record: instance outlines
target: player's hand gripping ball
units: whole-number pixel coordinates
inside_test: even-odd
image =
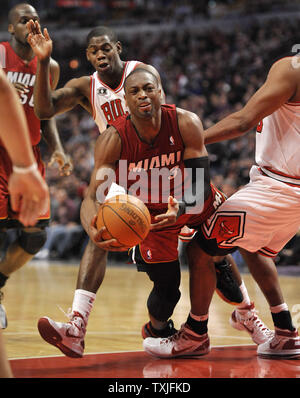
[[[149,210],[141,200],[131,195],[121,194],[122,195],[117,195],[107,200],[100,206],[97,217],[97,228],[98,230],[104,226],[108,230],[103,232],[102,236],[105,240],[114,238],[119,242],[113,245],[116,247],[124,247],[131,248],[138,244],[146,238],[150,229],[151,219]]]

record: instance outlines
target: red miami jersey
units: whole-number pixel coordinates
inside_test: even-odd
[[[144,202],[150,211],[152,224],[156,222],[155,215],[166,213],[169,194],[181,201],[183,191],[190,183],[189,178],[184,175],[184,154],[185,146],[179,129],[177,111],[175,105],[166,105],[161,106],[161,128],[152,144],[148,144],[142,140],[131,121],[130,115],[124,116],[112,123],[117,130],[121,138],[121,155],[116,170],[116,183],[125,188],[128,193],[138,197]],[[197,229],[210,216],[214,213],[218,204],[222,203],[226,198],[211,185],[211,190],[201,209],[191,213],[182,214],[173,225],[154,231],[150,231],[146,238],[140,243],[139,248],[143,261],[147,263],[160,263],[178,261],[178,236],[183,226]],[[146,172],[148,179],[148,191],[145,186],[146,196],[135,190],[137,186],[144,188],[138,176],[141,170],[143,182],[147,185]],[[166,175],[162,174],[162,181],[158,181],[156,176],[166,170]]]
[[[179,168],[182,176],[184,167],[183,159],[184,145],[178,126],[176,109],[174,105],[162,105],[161,128],[153,143],[149,144],[142,140],[131,121],[130,116],[125,116],[111,123],[117,130],[121,138],[122,144],[122,150],[116,173],[117,179],[117,183],[122,186],[130,192],[134,189],[136,182],[140,181],[140,190],[135,193],[149,208],[167,208],[168,195],[176,196],[174,191],[176,188],[174,185],[175,176],[179,174],[177,169]],[[162,179],[154,174],[163,168],[169,175],[165,175],[164,184],[162,184]],[[177,184],[182,187],[181,177]]]
[[[184,158],[183,160],[185,146],[179,129],[177,115],[176,106],[164,104],[161,108],[162,112],[161,119],[161,128],[153,143],[149,144],[142,140],[131,121],[130,115],[121,117],[111,124],[116,128],[121,138],[121,155],[116,170],[116,182],[127,190],[128,193],[138,197],[146,204],[152,216],[163,213],[167,210],[168,197],[170,195],[181,201],[184,196],[184,189],[188,187],[190,183],[189,179],[184,172]],[[204,219],[213,212],[213,203],[214,199],[213,190],[205,202],[201,214],[201,219]],[[190,224],[198,224],[201,222],[199,213],[195,214],[184,214],[179,218],[181,222],[185,221]],[[163,168],[166,173],[162,173]]]
[[[41,136],[41,126],[40,121],[36,116],[34,112],[33,91],[36,76],[37,64],[37,57],[34,57],[29,63],[25,63],[13,50],[9,42],[2,42],[0,45],[0,65],[6,73],[8,80],[12,83],[21,83],[27,86],[29,91],[20,95],[21,103],[25,112],[30,133],[31,142],[32,146],[36,146],[40,142]],[[1,140],[0,145],[3,146]]]

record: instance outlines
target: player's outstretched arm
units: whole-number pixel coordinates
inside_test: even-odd
[[[81,207],[81,219],[82,225],[93,243],[98,247],[107,251],[122,251],[122,248],[116,248],[113,244],[118,242],[114,239],[105,240],[102,237],[103,232],[105,232],[105,227],[98,231],[96,227],[97,219],[97,215],[99,207],[104,201],[111,184],[114,180],[116,164],[120,158],[121,148],[121,142],[119,134],[116,131],[114,127],[110,127],[98,137],[95,147],[95,165],[91,177],[89,186]]]
[[[248,102],[240,111],[233,113],[205,131],[205,144],[209,144],[225,140],[232,139],[244,134],[254,127],[265,117],[271,114],[286,102],[290,100],[296,92],[298,82],[300,78],[300,74],[299,69],[294,68],[291,61],[292,57],[288,57],[276,62],[271,68],[265,82],[251,98]]]
[[[38,64],[35,84],[34,89],[34,109],[37,116],[41,119],[47,119],[52,117],[55,113],[52,98],[51,86],[49,77],[50,75],[50,59],[52,51],[52,41],[46,28],[44,29],[44,33],[42,33],[41,28],[38,21],[30,20],[26,25],[28,32],[27,40],[38,59]]]
[[[34,109],[38,118],[43,119],[49,119],[56,115],[72,109],[83,100],[82,88],[88,80],[84,78],[70,80],[65,87],[55,90],[51,86],[51,82],[49,78],[51,74],[51,61],[53,65],[51,57],[52,49],[52,41],[46,28],[45,28],[42,34],[39,22],[30,20],[27,24],[28,36],[27,40],[38,59],[38,64],[36,78],[34,88]]]
[[[26,26],[28,31],[28,35],[27,40],[38,59],[40,61],[50,60],[53,44],[46,27],[42,33],[40,25],[38,21],[30,20]]]

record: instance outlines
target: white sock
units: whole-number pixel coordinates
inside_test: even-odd
[[[82,289],[76,289],[74,295],[73,303],[72,308],[72,312],[76,311],[80,313],[83,317],[86,324],[87,324],[88,318],[92,309],[94,300],[95,300],[96,296],[96,294]]]
[[[242,309],[247,306],[251,305],[251,301],[249,297],[248,292],[243,280],[240,286],[240,289],[242,293],[243,297],[243,301],[237,305],[237,309]]]

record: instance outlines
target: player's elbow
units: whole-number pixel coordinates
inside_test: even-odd
[[[253,127],[257,124],[256,123],[250,116],[250,115],[243,112],[237,112],[234,117],[236,126],[235,130],[240,132],[241,135],[247,132]]]
[[[34,111],[36,116],[41,120],[47,120],[51,119],[54,115],[53,111],[52,113],[50,109],[50,108],[43,109],[36,107],[35,106]]]

